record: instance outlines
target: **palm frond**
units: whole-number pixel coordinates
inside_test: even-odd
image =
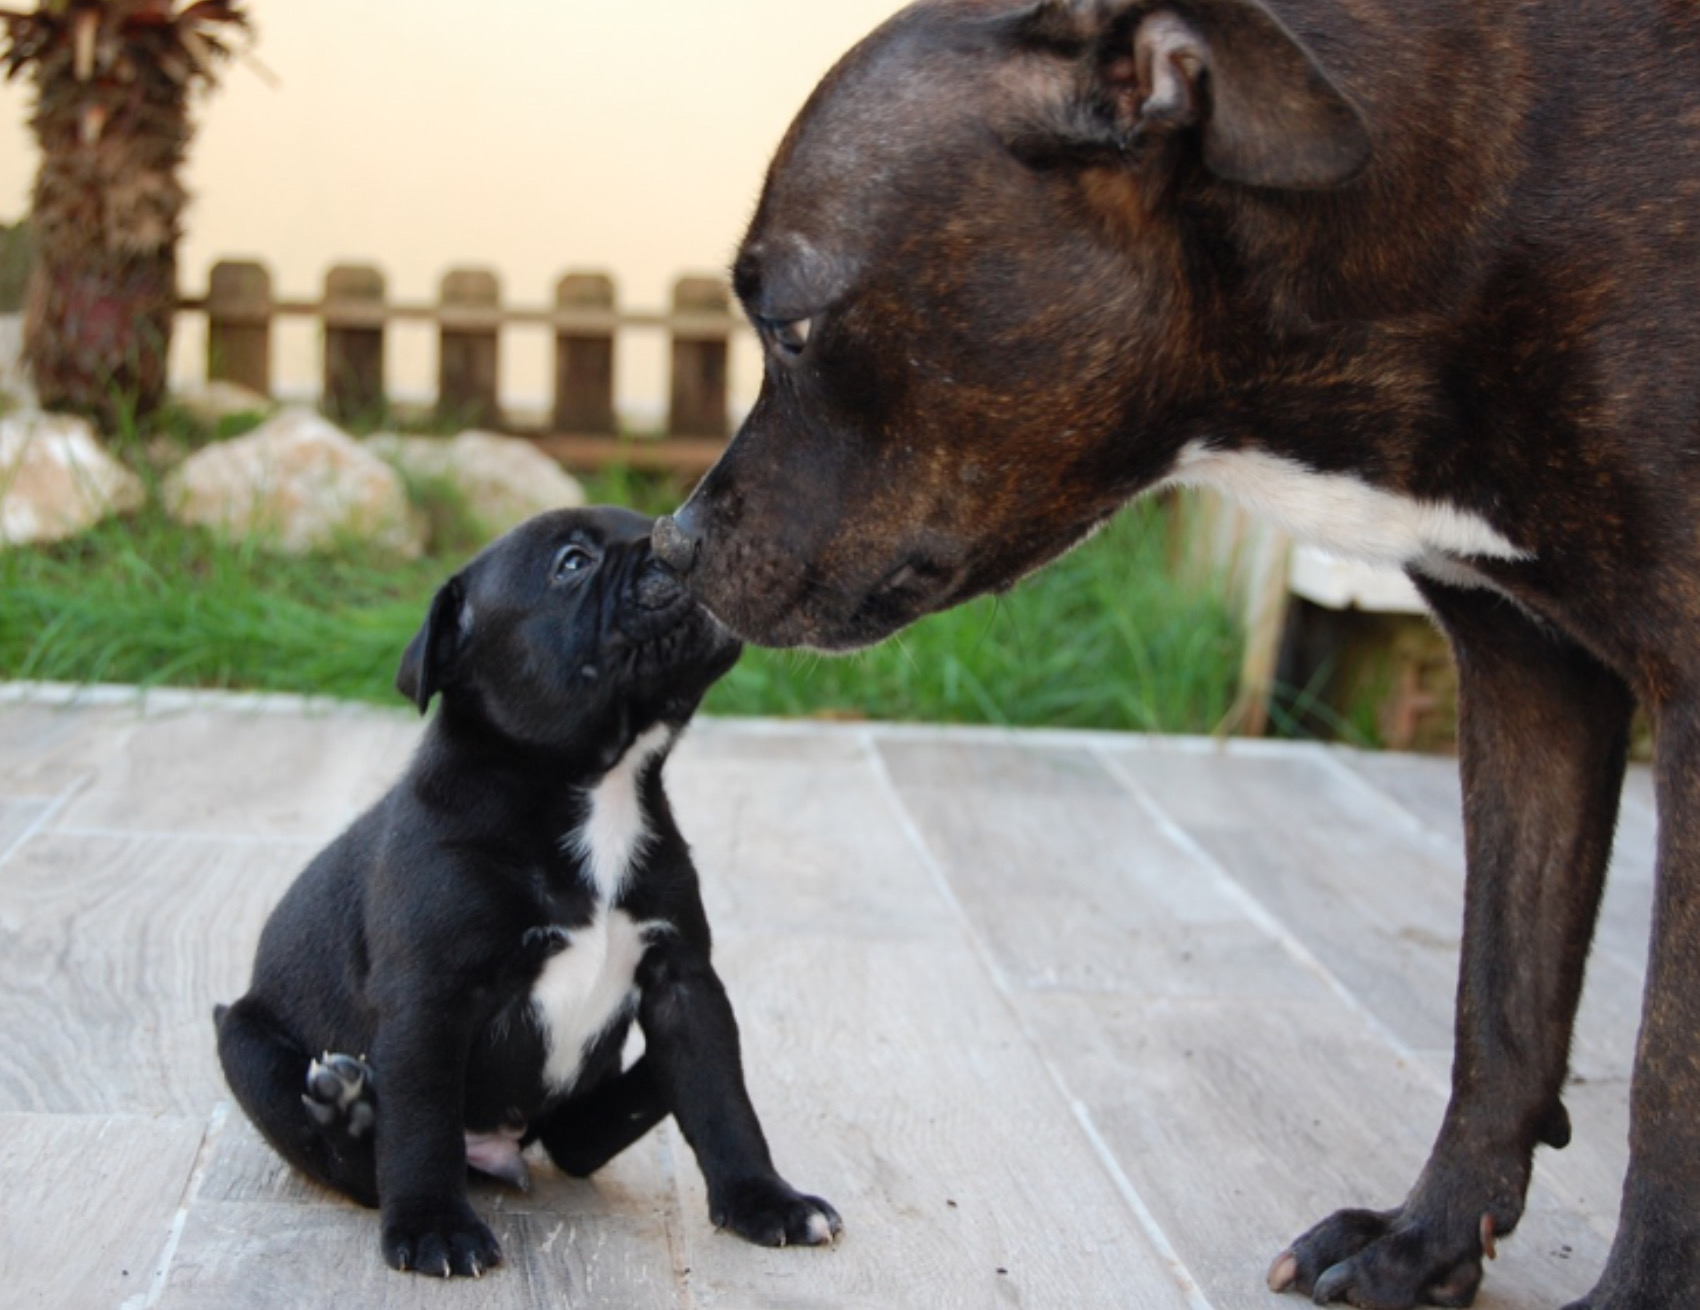
[[[249,15],[239,0],[197,0],[178,10],[175,0],[44,0],[33,10],[0,9],[0,64],[10,79],[26,68],[41,68],[68,59],[75,79],[84,83],[103,77],[133,78],[142,65],[175,70],[179,82],[197,76],[209,84],[216,79],[216,62],[232,54],[232,34],[250,27]]]

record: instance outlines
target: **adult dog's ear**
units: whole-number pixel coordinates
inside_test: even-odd
[[[460,578],[455,576],[441,587],[434,598],[426,619],[405,650],[396,677],[396,688],[415,703],[421,714],[425,712],[432,697],[452,681],[459,652],[468,631],[464,586]]]
[[[1063,146],[1111,145],[1124,150],[1147,139],[1196,130],[1205,166],[1219,177],[1253,186],[1294,189],[1326,188],[1347,182],[1366,166],[1372,149],[1363,119],[1296,36],[1257,0],[1044,0],[1025,16],[1021,31],[1026,41],[1088,62],[1073,78],[1065,94]]]

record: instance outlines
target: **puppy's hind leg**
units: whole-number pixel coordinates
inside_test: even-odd
[[[228,1084],[245,1113],[281,1156],[305,1174],[367,1206],[377,1206],[374,1137],[375,1107],[368,1070],[347,1055],[316,1059],[288,1034],[263,1005],[247,996],[215,1014],[219,1056]]]

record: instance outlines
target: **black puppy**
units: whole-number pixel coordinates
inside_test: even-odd
[[[382,1211],[382,1252],[394,1268],[475,1276],[501,1259],[497,1240],[466,1202],[468,1165],[524,1185],[522,1147],[536,1139],[565,1172],[588,1175],[672,1112],[698,1157],[714,1223],[764,1245],[830,1243],[842,1224],[828,1203],[796,1192],[778,1176],[744,1084],[735,1018],[710,961],[710,938],[694,868],[661,786],[662,762],[709,686],[734,665],[741,649],[650,555],[648,518],[615,508],[543,514],[498,540],[443,586],[403,658],[396,684],[424,710],[435,694],[443,702],[403,780],[308,866],[265,925],[249,994],[216,1014],[220,1060],[239,1103],[282,1156],[317,1180]],[[634,1015],[644,1033],[646,1053],[622,1071],[622,1050]]]

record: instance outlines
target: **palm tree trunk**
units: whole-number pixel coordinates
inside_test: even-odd
[[[63,43],[32,67],[38,97],[31,124],[42,152],[32,203],[37,259],[26,303],[25,355],[43,406],[88,414],[109,431],[156,408],[164,394],[176,294],[176,250],[185,195],[176,178],[191,134],[185,81],[156,58],[125,59],[123,75],[79,69],[74,43]]]

